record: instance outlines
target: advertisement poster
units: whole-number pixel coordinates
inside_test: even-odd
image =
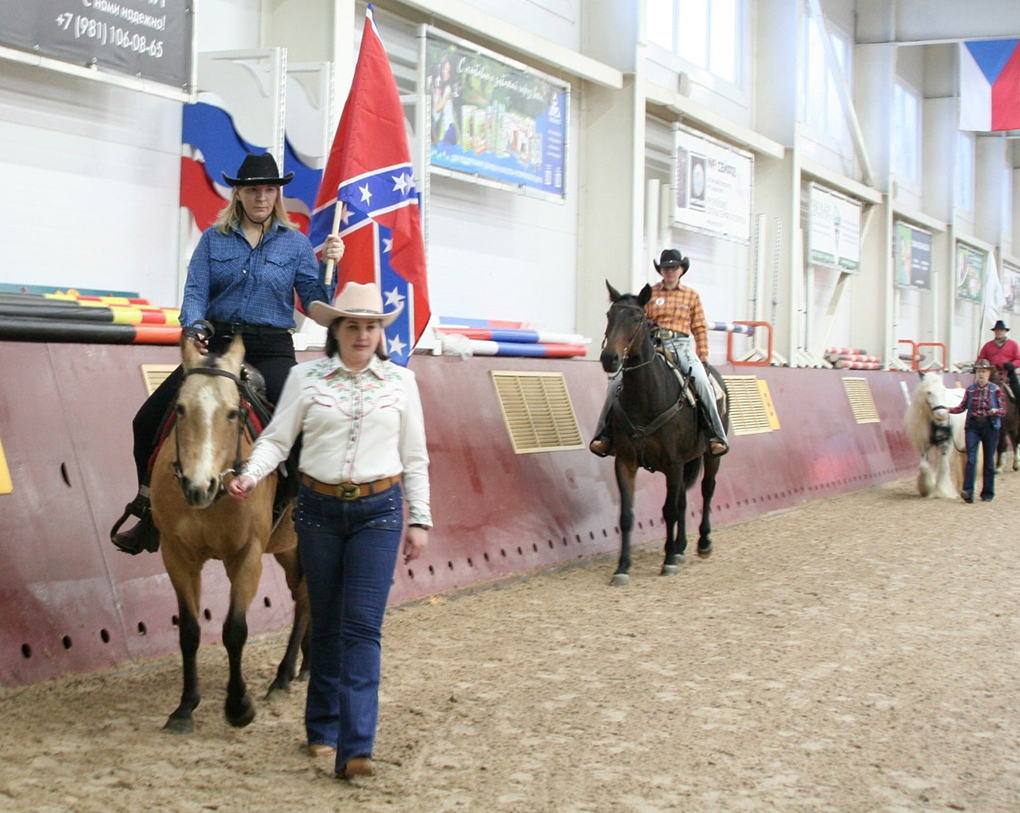
[[[913,227],[899,220],[894,226],[894,262],[895,284],[899,286],[931,290],[931,253],[932,237],[930,233]]]
[[[956,277],[957,297],[966,300],[979,304],[982,300],[984,277],[984,253],[980,252],[961,243],[957,243],[956,254]]]
[[[195,9],[195,0],[32,0],[0,0],[0,45],[7,45],[39,57],[47,57],[71,64],[107,70],[124,76],[150,80],[185,94],[191,88]]]
[[[1020,269],[1008,264],[1004,264],[1002,271],[1002,286],[1005,303],[1004,307],[1008,312],[1020,315]]]
[[[677,226],[745,244],[750,243],[751,229],[751,182],[753,175],[753,155],[682,126],[676,126],[675,131],[674,166],[674,203],[673,220]]]
[[[834,267],[847,272],[856,272],[860,270],[860,245],[861,205],[858,201],[813,183],[808,185],[810,214],[808,229],[808,255],[810,264]]]
[[[426,38],[426,86],[431,117],[430,165],[471,176],[539,190],[552,195],[563,196],[569,86],[461,41],[452,42],[431,31]]]

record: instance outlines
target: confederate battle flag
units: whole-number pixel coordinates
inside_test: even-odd
[[[346,251],[337,268],[338,279],[337,294],[348,281],[377,283],[383,293],[385,311],[403,302],[405,307],[398,319],[386,329],[387,349],[393,361],[405,366],[430,317],[419,206],[398,89],[369,4],[361,45],[350,92],[334,139],[316,201],[309,237],[318,252],[331,232],[337,205],[343,206],[339,232],[345,243]]]

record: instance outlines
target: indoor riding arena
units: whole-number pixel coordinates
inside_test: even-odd
[[[1004,438],[1020,439],[1020,188],[1020,2],[1012,0],[169,0],[0,0],[0,566],[0,813],[360,811],[367,813],[1020,812],[1020,621],[1020,455],[1004,443],[993,489],[964,481],[968,442],[991,436],[1001,410]],[[302,511],[348,517],[388,500],[356,555],[349,525],[286,510],[273,534],[268,486],[241,504],[258,416],[240,370],[242,356],[261,373],[285,416],[251,458],[256,473],[275,437],[302,430]],[[378,616],[384,610],[377,738],[310,731],[331,659],[342,664],[341,699],[362,690],[372,722]],[[307,671],[278,692],[308,619],[287,578],[318,613],[310,709]],[[154,415],[209,414],[207,442],[166,427],[161,455],[145,447]],[[682,516],[684,554],[677,566],[667,517]],[[699,359],[719,374],[717,421]],[[426,481],[414,388],[421,399],[430,494]],[[141,544],[149,508],[162,544]],[[204,373],[176,392],[180,363]],[[403,546],[384,602],[397,533]],[[685,492],[677,471],[702,464]],[[257,554],[286,540],[281,562]],[[610,414],[614,448],[597,427]],[[345,644],[324,649],[331,625]]]

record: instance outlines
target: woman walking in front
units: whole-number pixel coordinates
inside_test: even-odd
[[[427,452],[421,404],[414,373],[385,359],[383,330],[402,309],[384,313],[381,294],[374,284],[347,283],[332,306],[315,301],[308,311],[311,318],[328,328],[326,357],[297,365],[288,376],[273,419],[258,440],[243,471],[228,487],[232,495],[243,500],[259,481],[284,460],[300,432],[304,439],[300,454],[301,483],[296,518],[300,554],[308,586],[311,614],[310,674],[305,719],[310,754],[318,756],[336,755],[336,773],[343,778],[373,775],[372,754],[377,725],[383,617],[401,543],[405,563],[418,557],[427,545],[431,523]],[[403,499],[408,501],[409,526],[403,530]]]

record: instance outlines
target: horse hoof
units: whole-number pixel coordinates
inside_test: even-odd
[[[699,558],[706,559],[710,557],[712,553],[712,544],[710,543],[704,547],[699,546],[697,553]]]
[[[680,569],[678,565],[674,564],[664,564],[660,572],[660,575],[665,576],[669,576],[676,575]]]
[[[194,727],[193,719],[189,718],[178,718],[170,717],[162,729],[166,732],[176,734],[189,734],[193,733]]]
[[[625,586],[629,585],[629,574],[617,573],[613,575],[611,582],[611,586]]]
[[[284,687],[275,685],[270,687],[265,698],[265,700],[270,702],[280,700],[289,697],[290,693],[289,687]]]
[[[240,703],[240,712],[232,712],[229,708],[225,709],[225,715],[227,720],[230,725],[236,728],[243,728],[252,722],[256,715],[256,708],[249,697],[245,696]]]

